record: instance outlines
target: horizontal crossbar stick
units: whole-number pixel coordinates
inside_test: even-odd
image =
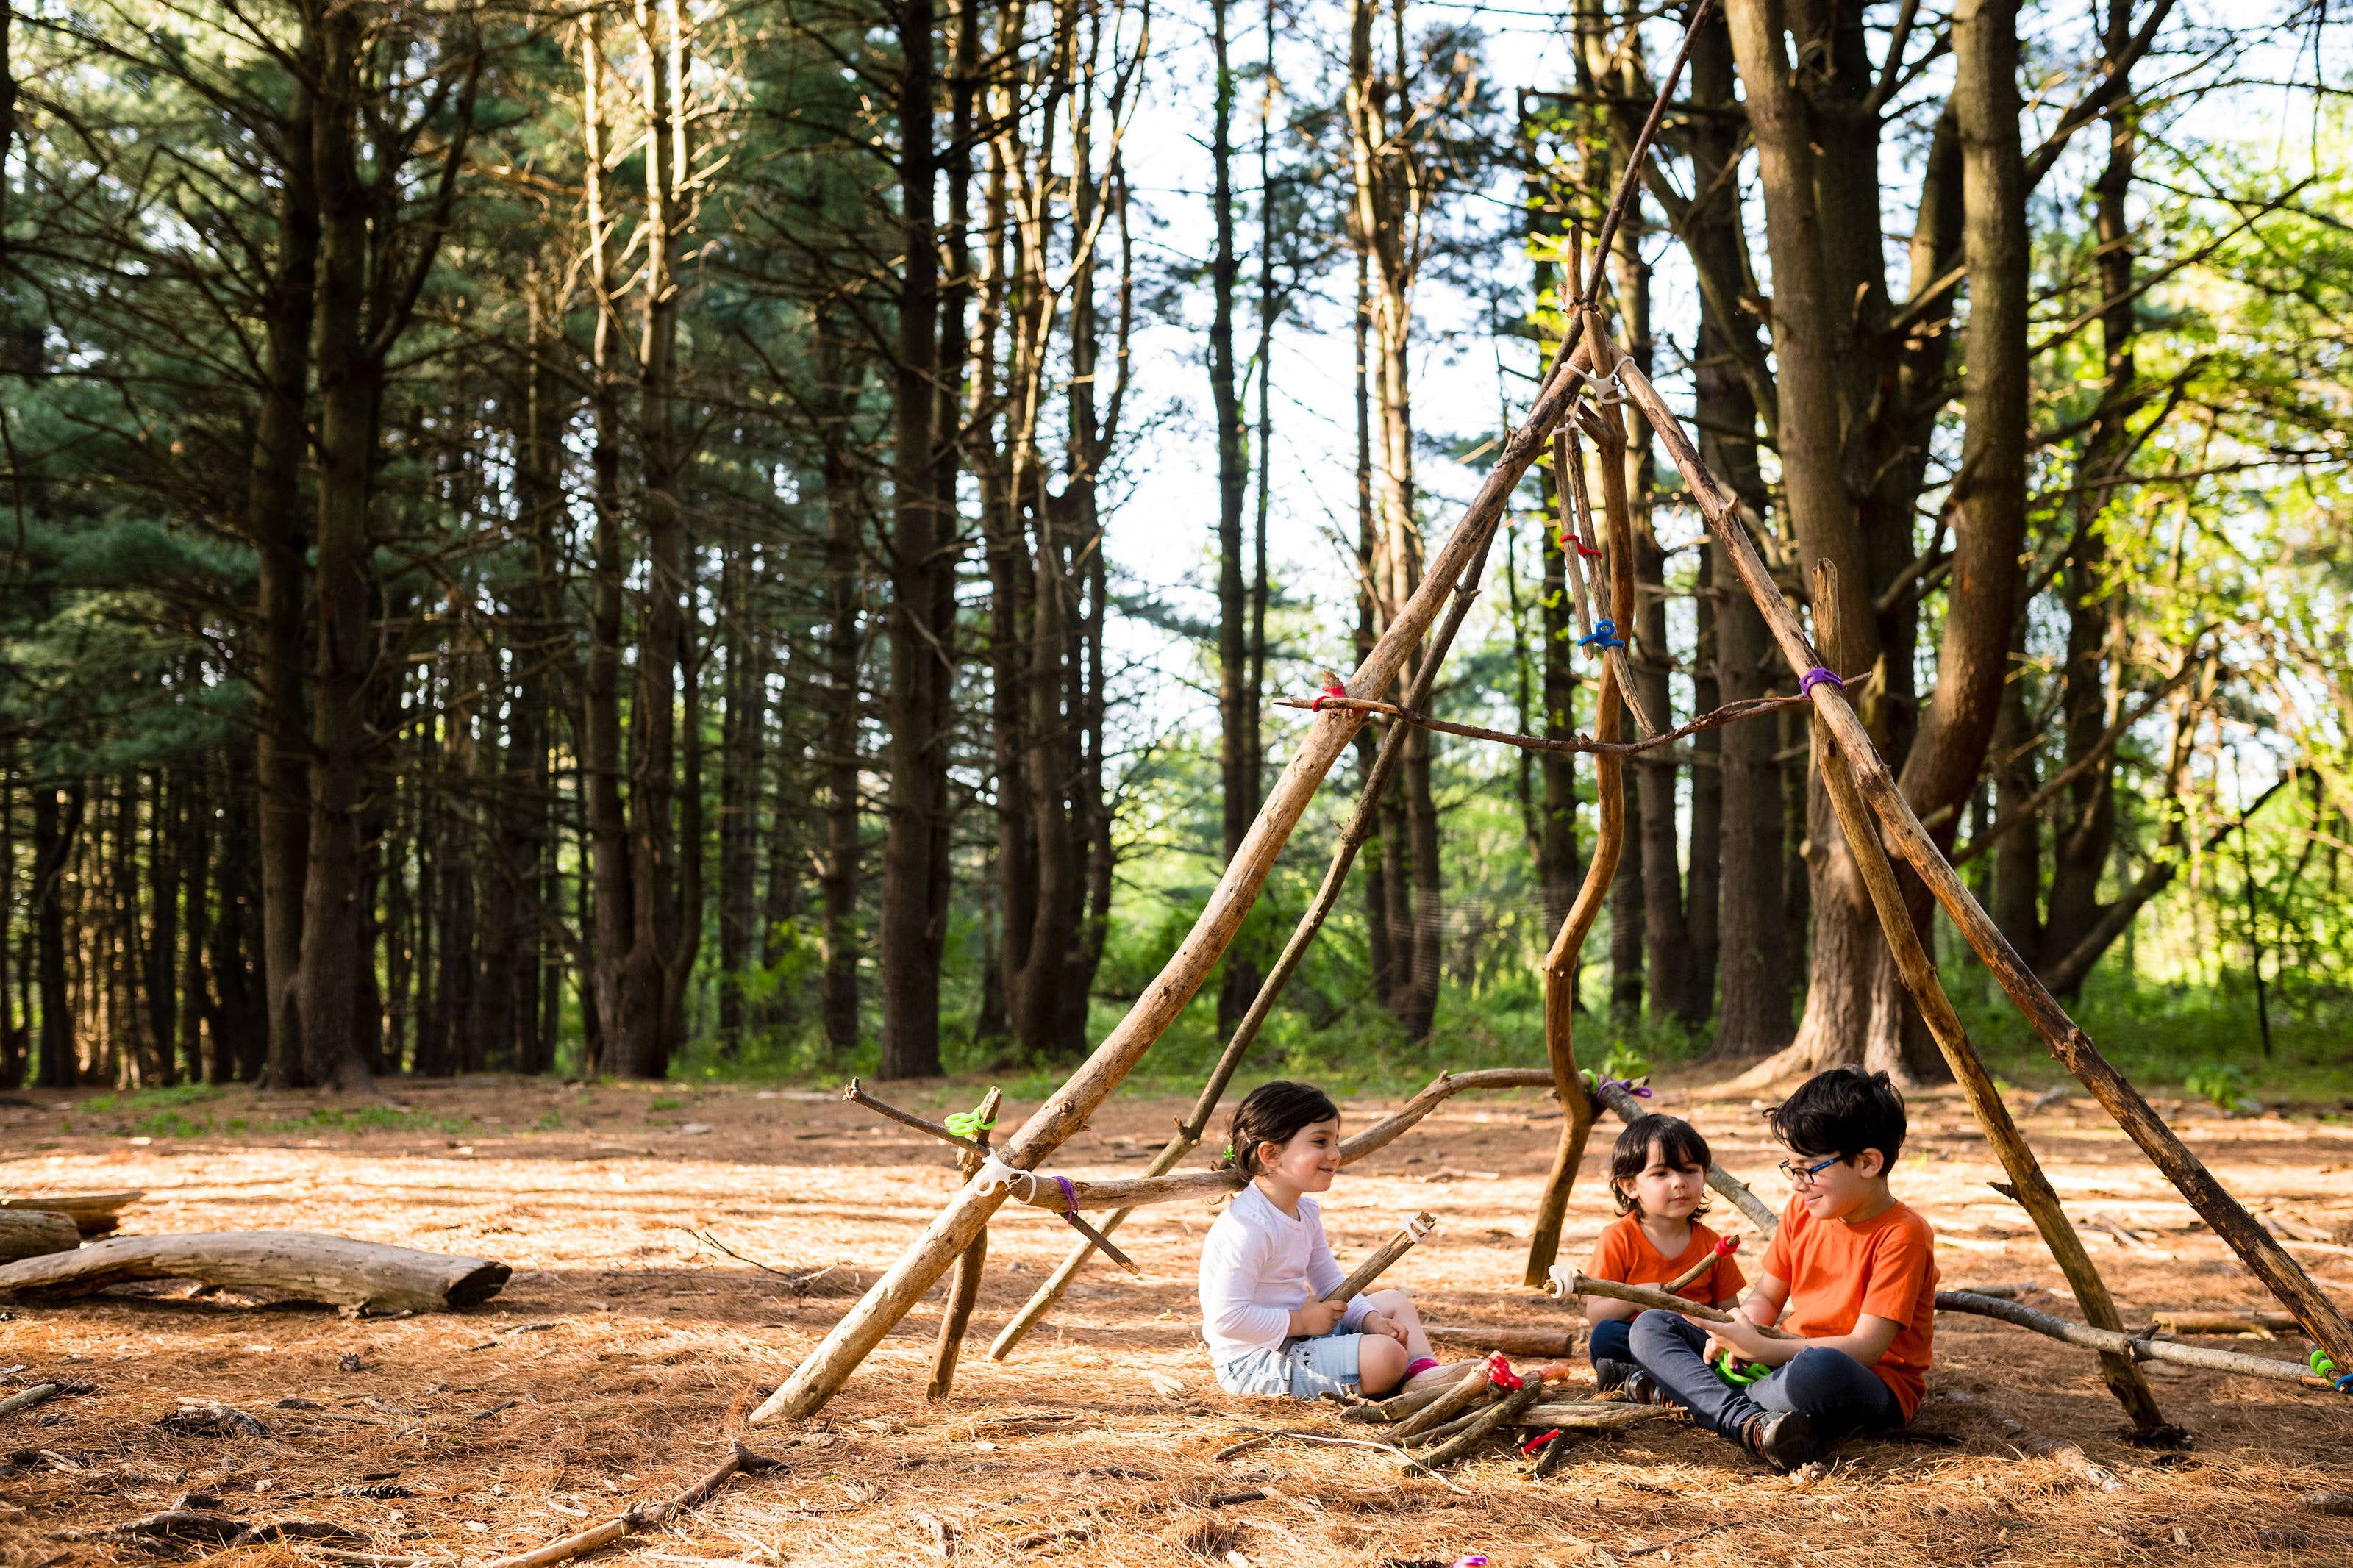
[[[1791,696],[1746,700],[1730,703],[1692,720],[1681,727],[1629,742],[1604,742],[1579,734],[1565,741],[1531,736],[1440,720],[1421,712],[1382,701],[1325,696],[1315,699],[1279,698],[1274,706],[1313,710],[1324,707],[1345,707],[1439,732],[1546,752],[1625,755],[1649,751],[1703,731],[1746,719],[1791,709],[1812,707],[1810,697]],[[1856,685],[1868,679],[1867,675],[1850,679]]]
[[[1547,1283],[1548,1289],[1558,1296],[1594,1296],[1621,1300],[1646,1308],[1671,1311],[1706,1322],[1729,1323],[1735,1321],[1734,1313],[1648,1287],[1590,1278],[1564,1266],[1554,1270]],[[1796,1340],[1802,1337],[1777,1328],[1750,1323],[1764,1339]]]
[[[2082,1348],[2124,1355],[2141,1361],[2157,1360],[2218,1372],[2289,1382],[2326,1391],[2335,1387],[2330,1380],[2314,1374],[2305,1365],[2238,1352],[2139,1337],[2074,1322],[2010,1301],[1968,1292],[1939,1290],[1935,1298],[1937,1310],[1993,1318]]]

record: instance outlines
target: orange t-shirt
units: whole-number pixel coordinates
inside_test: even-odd
[[[1714,1249],[1720,1237],[1703,1223],[1692,1221],[1690,1244],[1676,1258],[1666,1258],[1651,1240],[1635,1215],[1629,1214],[1619,1218],[1601,1232],[1586,1270],[1589,1277],[1625,1284],[1662,1286],[1688,1270]],[[1730,1255],[1716,1258],[1714,1268],[1677,1292],[1682,1297],[1705,1304],[1737,1298],[1746,1284],[1744,1275]]]
[[[1788,1281],[1789,1294],[1779,1327],[1808,1339],[1847,1335],[1864,1313],[1902,1324],[1886,1352],[1872,1369],[1897,1397],[1907,1422],[1915,1412],[1925,1393],[1925,1374],[1931,1363],[1936,1279],[1933,1229],[1922,1216],[1900,1202],[1871,1219],[1852,1225],[1811,1218],[1801,1197],[1792,1198],[1760,1265],[1760,1272]]]

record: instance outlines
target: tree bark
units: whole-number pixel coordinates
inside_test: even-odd
[[[368,794],[364,773],[374,651],[368,500],[376,439],[380,357],[372,352],[367,319],[370,195],[359,173],[362,16],[348,5],[322,13],[312,151],[321,218],[317,342],[320,406],[314,565],[317,647],[311,708],[309,840],[304,885],[301,946],[295,987],[305,1080],[330,1090],[364,1090],[373,1081],[352,1024],[360,956],[360,813]]]
[[[33,788],[33,870],[39,1013],[37,1082],[41,1088],[71,1089],[79,1079],[74,1013],[69,997],[67,964],[67,927],[64,893],[65,873],[74,854],[84,815],[85,789],[78,778],[64,785],[37,780]]]
[[[939,504],[934,419],[939,313],[934,188],[939,160],[934,140],[934,12],[932,0],[902,0],[896,17],[902,63],[898,100],[902,253],[893,387],[894,410],[889,773],[880,924],[883,1026],[880,1075],[887,1079],[939,1074],[939,990],[949,893],[947,767],[955,656],[953,538]]]
[[[1219,759],[1222,802],[1222,855],[1229,860],[1248,829],[1258,805],[1251,769],[1251,731],[1260,721],[1249,690],[1250,605],[1244,563],[1243,511],[1248,477],[1234,347],[1234,310],[1238,269],[1233,208],[1231,125],[1236,85],[1229,60],[1229,0],[1211,0],[1211,37],[1215,73],[1211,141],[1214,251],[1211,268],[1210,387],[1217,437],[1219,495],[1218,548]],[[1228,951],[1217,1012],[1219,1037],[1229,1036],[1257,992],[1260,975],[1244,952]]]
[[[293,73],[288,112],[280,129],[282,151],[278,205],[278,247],[264,310],[263,362],[248,485],[246,527],[256,549],[259,653],[252,662],[259,711],[256,747],[264,1001],[268,1036],[266,1077],[276,1083],[298,1084],[305,1073],[292,990],[301,955],[303,885],[308,860],[309,742],[304,667],[309,628],[304,612],[307,529],[300,488],[310,440],[306,416],[320,233],[312,146],[316,50],[307,14],[296,55],[306,66]]]
[[[1783,901],[1784,798],[1778,724],[1748,722],[1721,731],[1718,926],[1718,1028],[1712,1057],[1737,1060],[1778,1050],[1791,1039],[1792,952]],[[1759,321],[1735,289],[1702,289],[1694,374],[1696,422],[1704,459],[1754,516],[1764,518],[1768,502],[1756,437],[1760,410],[1745,366],[1764,359]],[[1737,201],[1727,170],[1742,153],[1745,138],[1738,124],[1725,115],[1696,115],[1691,133],[1693,188],[1711,195],[1689,207],[1683,221],[1685,242],[1704,277],[1738,280],[1745,271]],[[1771,649],[1761,617],[1743,592],[1720,545],[1709,542],[1707,575],[1715,645],[1715,702],[1750,700],[1768,694]],[[1718,109],[1733,104],[1735,76],[1730,38],[1720,10],[1713,10],[1694,38],[1690,65],[1693,101]],[[1696,822],[1692,840],[1694,860],[1704,852]]]
[[[821,467],[826,528],[824,550],[827,617],[822,760],[825,856],[819,879],[823,980],[822,1020],[827,1049],[839,1055],[856,1048],[860,1034],[858,902],[861,874],[862,828],[859,798],[862,573],[860,507],[846,451],[850,414],[863,387],[864,369],[843,354],[835,333],[820,323],[816,361],[826,415]]]

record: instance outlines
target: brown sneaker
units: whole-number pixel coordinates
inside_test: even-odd
[[[1749,1453],[1785,1473],[1800,1468],[1819,1458],[1820,1448],[1809,1416],[1801,1412],[1770,1412],[1749,1419],[1740,1427],[1739,1441]]]
[[[1648,1371],[1637,1365],[1626,1374],[1617,1389],[1622,1398],[1632,1403],[1653,1405],[1664,1405],[1672,1403]]]

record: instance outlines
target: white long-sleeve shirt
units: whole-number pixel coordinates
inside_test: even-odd
[[[1290,1313],[1338,1286],[1345,1278],[1329,1247],[1315,1202],[1303,1195],[1296,1219],[1285,1214],[1253,1184],[1245,1187],[1210,1228],[1202,1253],[1198,1283],[1204,1334],[1214,1362],[1221,1363],[1250,1351],[1279,1349],[1289,1333]],[[1337,1331],[1358,1331],[1371,1303],[1360,1293],[1349,1300]]]

